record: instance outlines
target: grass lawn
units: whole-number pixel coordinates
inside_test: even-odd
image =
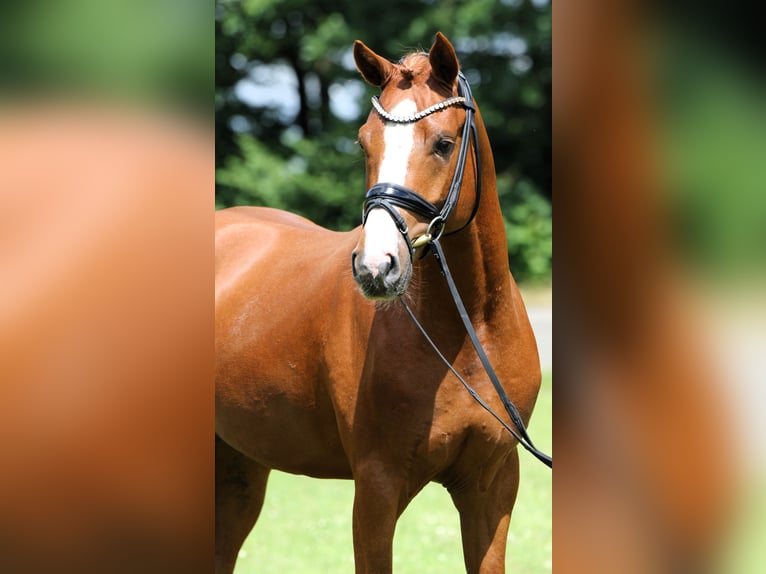
[[[353,485],[352,481],[320,480],[274,472],[270,478],[265,504],[260,519],[242,547],[235,574],[325,574],[353,574],[352,522]],[[394,571],[398,574],[464,574],[458,515],[445,488],[432,482],[415,498],[398,522],[394,545]],[[521,483],[509,534],[507,557],[507,572],[546,573],[551,571],[552,541],[551,537],[552,487],[551,471],[521,448]],[[552,442],[552,383],[550,375],[546,375],[529,431],[537,447],[550,455]]]

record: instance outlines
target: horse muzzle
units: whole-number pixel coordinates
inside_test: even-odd
[[[352,273],[364,296],[374,300],[390,300],[402,295],[406,291],[411,273],[409,269],[409,264],[403,269],[400,257],[395,254],[386,253],[379,256],[366,255],[355,250],[352,254]]]
[[[359,240],[352,253],[352,273],[365,298],[379,300],[390,300],[402,295],[407,289],[412,273],[412,264],[409,243],[393,218],[391,211],[383,208],[373,208],[367,213]]]

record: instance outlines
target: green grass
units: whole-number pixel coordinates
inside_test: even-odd
[[[351,520],[354,484],[350,481],[320,480],[274,472],[270,478],[265,504],[260,519],[243,546],[235,574],[329,573],[334,574],[354,573]],[[394,571],[398,574],[464,574],[458,515],[447,493],[439,484],[429,484],[412,502],[398,522],[394,544]],[[552,472],[526,452],[520,449],[521,467],[521,483],[509,534],[507,557],[507,572],[550,573],[552,546],[551,534]],[[536,445],[550,454],[552,442],[552,384],[550,375],[543,378],[543,385],[529,431]]]

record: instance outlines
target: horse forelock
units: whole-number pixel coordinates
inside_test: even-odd
[[[450,86],[446,85],[433,74],[428,54],[424,52],[412,52],[401,58],[391,71],[391,75],[384,86],[388,87],[392,86],[403,90],[420,87],[425,87],[437,93],[440,97],[445,98],[455,95],[456,82]]]
[[[429,60],[425,52],[413,52],[400,59],[397,69],[403,80],[412,81],[419,77],[427,76],[426,72],[430,70]]]

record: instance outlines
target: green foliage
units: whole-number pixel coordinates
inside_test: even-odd
[[[502,182],[498,181],[498,190],[505,220],[510,263],[516,279],[534,283],[544,282],[550,279],[552,252],[552,224],[550,203],[535,192],[533,184],[525,179],[518,182],[511,188],[510,197],[504,201],[506,196],[503,192]]]
[[[8,92],[97,97],[101,99],[159,103],[198,112],[210,113],[210,71],[213,52],[213,37],[209,30],[210,6],[200,1],[166,0],[162,2],[137,2],[130,0],[63,0],[56,2],[4,2],[0,25],[0,64],[0,91],[6,96]]]
[[[719,46],[694,37],[680,35],[667,38],[655,48],[664,93],[662,123],[664,139],[661,150],[670,190],[668,199],[675,237],[681,253],[696,270],[719,282],[762,277],[766,266],[766,195],[763,191],[766,168],[763,160],[766,155],[766,116],[763,105],[766,88],[762,75],[753,73],[746,63],[735,58]]]
[[[409,51],[428,48],[436,31],[443,31],[454,44],[479,105],[492,142],[509,236],[509,262],[518,281],[546,281],[550,278],[551,34],[550,2],[472,0],[438,3],[427,0],[390,1],[382,11],[377,4],[344,0],[218,0],[216,7],[216,206],[247,204],[268,205],[296,212],[330,228],[346,229],[359,224],[364,185],[364,164],[353,141],[369,110],[369,96],[376,91],[363,82],[354,68],[350,52],[354,40],[359,38],[379,53],[393,60]]]
[[[236,141],[243,155],[230,158],[225,168],[217,171],[218,192],[216,199],[216,207],[236,205],[264,205],[294,212],[334,229],[348,229],[358,224],[361,212],[361,199],[349,199],[348,188],[362,189],[364,182],[364,166],[361,153],[351,154],[327,151],[328,144],[322,136],[314,139],[303,138],[286,146],[292,153],[285,159],[270,150],[267,145],[249,135],[239,135]],[[338,180],[338,174],[345,174],[342,179]]]

